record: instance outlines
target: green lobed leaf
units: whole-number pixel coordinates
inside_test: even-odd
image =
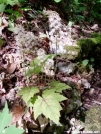
[[[6,101],[5,106],[3,110],[1,114],[0,112],[0,134],[14,134],[12,133],[17,134],[21,134],[25,131],[22,129],[16,128],[15,126],[11,126],[5,129],[6,126],[8,126],[12,119],[12,114],[9,113],[9,109],[8,108],[7,103]]]
[[[57,124],[59,123],[60,111],[61,109],[62,111],[62,108],[59,102],[68,99],[66,98],[62,95],[61,95],[58,93],[56,93],[51,90],[45,90],[44,92],[43,90],[43,93],[42,97],[38,96],[38,99],[35,101],[34,106],[34,116],[35,120],[40,114],[42,114],[47,118],[48,118]]]
[[[50,90],[45,90],[43,93],[44,98],[47,98],[47,96],[50,98],[52,98],[57,101],[60,102],[67,99],[67,98],[62,95],[58,93],[53,92],[52,89],[48,89]],[[53,96],[52,97],[52,95],[53,95]],[[55,96],[55,97],[54,98],[54,96]]]
[[[5,127],[10,123],[12,119],[12,115],[10,114],[9,113],[8,106],[7,105],[7,101],[5,105],[5,106],[2,112],[1,114],[0,112],[0,134],[1,134]]]
[[[35,94],[39,92],[38,87],[24,87],[26,88],[22,88],[22,90],[17,94],[20,95],[21,95],[23,99],[27,104],[28,102]]]
[[[25,131],[23,129],[19,129],[12,125],[12,126],[9,127],[5,129],[5,133],[3,134],[21,134]]]
[[[58,81],[54,81],[50,83],[51,89],[52,91],[56,91],[57,92],[62,93],[62,90],[70,89],[70,86],[69,86],[64,83],[62,83]]]

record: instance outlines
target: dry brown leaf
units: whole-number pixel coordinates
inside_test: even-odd
[[[17,106],[15,105],[13,110],[12,111],[11,110],[12,116],[11,126],[13,123],[13,125],[17,123],[15,122],[17,122],[21,119],[24,112],[24,108],[22,106],[18,105]]]
[[[16,68],[20,68],[20,66],[21,60],[19,55],[15,54],[5,54],[3,57],[3,58],[7,63],[5,67],[6,68],[8,73],[11,74],[15,71]]]
[[[15,71],[16,67],[16,64],[14,63],[10,64],[10,62],[7,66],[7,71],[10,75],[11,74]]]

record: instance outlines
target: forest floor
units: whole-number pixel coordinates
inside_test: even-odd
[[[22,59],[22,54],[18,53],[18,49],[22,49],[22,46],[18,48],[16,44],[16,31],[12,32],[8,30],[8,20],[5,14],[2,15],[2,23],[0,26],[0,108],[2,112],[2,110],[6,101],[8,102],[9,109],[13,116],[11,124],[15,124],[18,126],[22,127],[26,130],[24,134],[35,134],[33,133],[41,134],[41,126],[38,120],[34,120],[33,115],[32,108],[27,109],[26,115],[24,114],[25,108],[26,110],[26,105],[22,98],[17,94],[21,89],[26,86],[38,86],[40,90],[43,90],[45,86],[49,84],[50,81],[54,80],[58,80],[71,86],[73,90],[71,91],[63,91],[63,94],[69,99],[61,103],[63,109],[61,112],[61,121],[64,125],[63,131],[59,133],[72,133],[73,129],[73,125],[70,125],[70,120],[74,119],[75,125],[75,131],[78,125],[76,123],[76,119],[84,121],[85,119],[85,112],[90,110],[94,104],[101,107],[101,69],[98,62],[97,64],[92,64],[92,68],[88,73],[85,67],[80,70],[78,66],[75,70],[76,71],[72,70],[69,74],[54,65],[55,67],[55,75],[51,77],[47,75],[43,72],[38,75],[34,75],[30,78],[29,83],[24,73],[24,69],[28,67],[29,63],[36,58],[36,51],[39,49],[43,49],[48,54],[50,54],[50,46],[49,41],[51,40],[47,37],[40,38],[40,33],[46,34],[48,30],[47,25],[47,18],[43,14],[37,13],[36,14],[32,11],[22,12],[22,16],[16,20],[14,26],[19,25],[24,27],[26,36],[30,36],[29,32],[32,32],[38,40],[38,44],[36,48],[34,47],[31,51],[29,47],[29,52],[23,55],[24,59]],[[83,24],[76,24],[71,26],[71,35],[75,41],[81,38],[89,38],[93,32],[96,33],[100,33],[101,29],[98,24],[91,25],[81,23]],[[68,58],[64,58],[58,55],[54,58],[54,62],[58,61],[58,62],[66,63],[77,64],[77,60],[68,60]],[[54,133],[56,128],[52,127],[48,124],[43,133]],[[67,109],[70,103],[73,107],[69,112]],[[83,127],[79,129],[80,132],[84,130],[84,127],[81,125]],[[66,25],[66,20],[62,19],[62,20]],[[30,53],[34,50],[34,56]],[[25,49],[30,46],[23,46]],[[20,27],[19,33],[22,32]],[[78,104],[75,105],[76,99]],[[95,122],[93,123],[97,123],[97,119]],[[93,121],[90,122],[92,125]],[[98,124],[99,126],[99,121]]]

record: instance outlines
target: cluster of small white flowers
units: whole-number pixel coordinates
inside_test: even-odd
[[[48,16],[49,26],[49,30],[50,46],[50,52],[53,53],[61,54],[66,53],[66,51],[64,47],[64,46],[68,45],[72,45],[71,37],[70,33],[70,29],[68,27],[70,26],[63,24],[62,25],[62,21],[58,13],[55,11],[47,10],[49,11],[44,11]]]
[[[15,32],[15,38],[16,44],[18,47],[18,51],[17,52],[21,54],[23,51],[24,54],[28,53],[26,54],[33,52],[35,52],[31,49],[38,43],[36,36],[33,36],[35,35],[31,32],[25,31],[26,30],[22,27],[24,26],[18,25],[16,25],[15,30],[14,34]]]

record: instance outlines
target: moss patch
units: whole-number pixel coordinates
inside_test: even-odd
[[[99,63],[100,67],[101,65],[101,34],[92,34],[92,37],[91,38],[87,38],[79,39],[77,42],[77,44],[81,47],[81,51],[78,58],[80,60],[89,59],[94,58],[95,59],[95,63]]]

